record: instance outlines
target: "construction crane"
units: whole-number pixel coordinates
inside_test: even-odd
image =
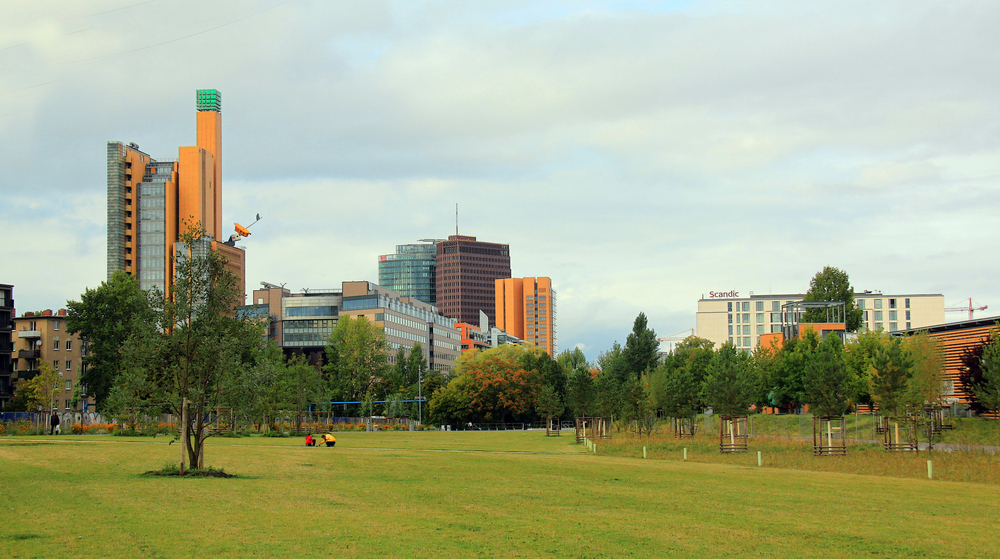
[[[234,247],[236,242],[243,238],[250,236],[249,228],[260,221],[261,217],[258,213],[254,222],[245,227],[238,223],[234,223],[235,232],[225,244],[226,244]]]
[[[969,312],[968,317],[971,321],[974,317],[974,311],[980,311],[988,309],[988,305],[984,305],[979,307],[973,307],[973,301],[970,297],[968,300],[968,306],[956,307],[946,307],[944,312]]]
[[[675,347],[677,342],[683,341],[685,339],[690,336],[694,336],[694,328],[677,333],[671,336],[661,337],[657,339],[660,342],[666,342],[670,345],[668,350],[664,351],[658,351],[658,353],[664,354],[671,353]]]

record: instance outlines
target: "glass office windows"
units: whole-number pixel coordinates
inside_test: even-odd
[[[733,327],[731,324],[728,328],[728,332],[731,337],[733,334]]]
[[[771,327],[771,333],[780,333],[781,331],[781,326],[777,324],[772,324]]]
[[[891,310],[889,312],[889,320],[893,320],[891,321],[897,320],[897,312],[899,311]]]
[[[879,321],[883,320],[883,311],[874,311],[874,319],[875,321]]]
[[[908,309],[910,308],[910,298],[906,298],[905,301],[905,308]]]
[[[750,347],[751,343],[751,338],[749,337],[743,337],[744,347]]]
[[[731,302],[727,303],[728,307],[728,312],[732,312],[733,310],[733,304],[734,303]]]
[[[756,327],[756,332],[759,336],[760,335],[765,333],[765,326],[762,324],[758,324]]]
[[[875,325],[874,330],[879,330],[883,329],[883,323],[879,322],[876,322]]]
[[[750,321],[750,313],[744,313],[742,314],[743,318],[743,323],[749,323]]]
[[[874,299],[874,308],[877,309],[882,309],[882,299]]]
[[[771,311],[775,312],[779,312],[780,310],[780,301],[772,301]]]
[[[865,305],[865,300],[863,299],[858,299],[857,302],[858,308],[863,310],[866,308]]]
[[[907,321],[911,320],[911,311],[907,310],[906,312],[905,310],[905,318]]]
[[[755,306],[755,310],[759,312],[764,310],[764,302],[762,301],[757,301]]]
[[[734,315],[730,314],[728,316],[728,323],[731,324],[733,323],[733,316]]]
[[[746,312],[750,311],[750,306],[749,301],[746,301],[742,303],[742,309],[745,313]]]
[[[737,313],[736,316],[736,323],[739,324],[741,323],[741,314]]]
[[[744,325],[742,331],[744,335],[749,335],[750,333],[750,326],[751,325],[748,324]]]
[[[894,322],[890,322],[889,327],[890,331],[894,331],[898,330],[898,323]]]
[[[298,317],[321,316],[337,316],[337,306],[305,306],[303,307],[287,307],[285,313],[287,317]]]
[[[764,321],[764,313],[762,312],[760,313],[756,313],[756,322],[761,323],[765,322]]]
[[[890,310],[891,309],[895,309],[896,307],[896,299],[894,298],[890,298],[888,301]]]

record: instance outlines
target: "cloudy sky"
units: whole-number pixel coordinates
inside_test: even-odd
[[[625,337],[640,310],[661,336],[694,327],[697,299],[710,290],[801,293],[814,273],[828,264],[848,271],[856,288],[908,293],[943,293],[947,305],[969,298],[1000,309],[998,249],[1000,146],[1000,4],[984,2],[789,2],[515,1],[104,0],[87,2],[34,1],[0,3],[0,227],[3,231],[0,282],[14,284],[18,312],[58,307],[106,278],[106,141],[132,141],[156,158],[177,158],[177,147],[195,144],[195,88],[218,88],[223,94],[224,223],[263,217],[246,241],[249,289],[266,280],[298,289],[336,287],[344,280],[377,280],[377,258],[399,244],[454,233],[454,203],[460,203],[460,231],[483,240],[510,243],[514,276],[551,276],[558,290],[559,348],[582,344],[590,358]]]

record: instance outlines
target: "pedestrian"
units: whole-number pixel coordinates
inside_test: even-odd
[[[54,410],[50,419],[50,435],[54,434],[58,434],[61,432],[60,427],[60,419],[57,413]]]
[[[328,433],[323,435],[323,439],[327,447],[334,447],[336,443],[336,440],[332,433]]]
[[[317,441],[313,438],[312,434],[308,434],[305,440],[307,446],[315,446],[316,442]]]

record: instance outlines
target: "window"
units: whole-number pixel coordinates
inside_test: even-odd
[[[906,325],[906,329],[908,330],[912,329],[911,323],[909,322],[907,322]]]
[[[58,339],[54,339],[53,342],[53,349],[55,350],[59,350],[59,341]]]
[[[54,369],[58,369],[59,367],[59,360],[53,360],[53,367]]]
[[[749,335],[750,333],[750,326],[749,324],[745,324],[742,328],[742,331],[743,335]]]
[[[858,308],[864,310],[865,308],[865,299],[858,299],[857,302]]]
[[[890,298],[888,301],[890,310],[891,309],[895,309],[896,307],[896,299],[894,298]]]
[[[891,310],[889,312],[889,319],[892,320],[897,320],[897,312],[899,311]]]
[[[60,321],[58,320],[54,320],[53,323],[53,329],[57,331],[60,329]]]
[[[874,311],[874,319],[875,321],[879,321],[883,320],[883,311]]]
[[[733,337],[729,337],[729,343],[734,343],[734,339]]]
[[[743,322],[745,323],[749,323],[750,321],[750,313],[743,313]],[[745,308],[745,310],[749,310],[747,309]]]
[[[761,323],[765,322],[764,321],[764,313],[762,312],[760,313],[756,313],[756,322]]]
[[[37,325],[36,321],[30,321],[29,324],[29,330],[33,330],[31,331],[37,330]]]
[[[72,361],[70,360],[66,360],[65,365],[65,370],[70,371],[72,370]]]
[[[749,301],[746,301],[742,303],[742,309],[744,312],[748,312],[750,310],[750,306]]]
[[[741,315],[737,313],[736,316],[736,323],[739,324],[741,323]]]
[[[730,314],[728,316],[728,323],[731,324],[733,323],[733,316],[734,315]]]
[[[898,323],[894,322],[890,322],[889,327],[890,331],[894,331],[898,330]]]
[[[65,383],[65,391],[71,391],[72,387],[72,381],[70,380],[66,380]]]
[[[911,311],[907,310],[906,312],[905,310],[905,318],[907,321],[911,320]],[[909,327],[910,326],[906,327],[909,328]]]
[[[71,409],[70,404],[71,404],[71,400],[70,399],[66,399],[64,402],[64,406],[66,410],[70,410]]]
[[[762,301],[757,301],[755,306],[755,310],[759,312],[764,310],[764,302]]]
[[[874,308],[877,309],[882,309],[882,299],[874,299]]]
[[[771,313],[770,320],[773,323],[780,323],[781,321],[781,314],[780,312],[778,313]]]
[[[771,310],[775,312],[781,311],[780,310],[780,301],[772,301],[772,306]]]
[[[731,324],[728,328],[728,332],[731,337],[733,334],[733,327]]]
[[[750,347],[751,344],[750,337],[744,337],[743,340],[744,344],[743,342],[744,347]]]
[[[65,343],[65,349],[66,351],[70,351],[72,346],[72,340],[67,340]]]
[[[874,330],[882,330],[883,328],[883,323],[879,322],[876,322],[875,325]]]
[[[905,308],[908,309],[910,308],[910,298],[906,298],[905,301]]]
[[[774,324],[772,324],[771,329],[771,333],[780,333],[781,329],[780,325]]]
[[[733,304],[732,302],[728,302],[728,312],[732,312],[733,310]]]
[[[756,327],[756,331],[757,335],[760,335],[765,333],[764,328],[765,330],[765,326],[762,324],[758,324]]]

